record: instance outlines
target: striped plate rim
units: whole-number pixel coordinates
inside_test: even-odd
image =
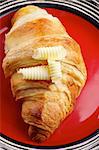
[[[57,5],[57,7],[61,7],[59,6],[60,4],[62,8],[63,7],[66,7],[63,9],[66,9],[70,11],[70,7],[71,9],[71,10],[74,14],[75,12],[79,15],[83,17],[92,23],[97,27],[99,27],[99,7],[98,2],[94,2],[94,3],[88,1],[82,0],[84,1],[78,0],[61,0],[55,1],[57,0],[52,1],[46,0],[48,1],[42,1],[26,0],[13,0],[15,1],[11,0],[5,0],[7,1],[2,1],[0,5],[0,15],[1,17],[7,13],[12,10],[15,10],[17,6],[17,8],[24,7],[22,6],[29,4],[27,5],[31,4],[40,5],[42,8],[45,4],[47,8],[49,3],[51,8],[52,7],[54,7],[50,5]],[[94,1],[96,0],[91,0]]]
[[[19,0],[21,1],[15,0],[2,0],[2,2],[0,4],[0,17],[2,17],[8,13],[9,13],[17,9],[26,5],[31,4],[37,5],[43,7],[54,7],[72,12],[84,18],[89,21],[98,28],[99,26],[99,13],[98,15],[99,4],[97,0],[90,0],[90,2],[85,0],[66,0],[43,1],[25,0]],[[58,146],[34,146],[16,141],[15,140],[8,137],[2,134],[1,135],[0,140],[0,145],[2,149],[6,148],[7,150],[18,149],[24,149],[26,150],[28,147],[28,150],[39,149],[59,149],[63,150],[65,147],[65,150],[73,149],[82,150],[82,149],[86,150],[93,149],[91,148],[97,149],[98,147],[98,139],[99,135],[98,130],[94,132],[94,133],[83,139],[72,143]]]
[[[44,149],[42,150],[47,149],[57,149],[64,150],[65,147],[65,150],[72,150],[70,149],[77,150],[88,150],[93,148],[97,148],[98,144],[99,144],[98,142],[99,138],[98,140],[99,136],[99,132],[97,129],[96,131],[87,137],[78,141],[68,144],[57,146],[38,146],[26,144],[15,140],[8,137],[2,134],[1,135],[0,139],[1,145],[6,146],[4,147],[9,148],[8,150],[13,150],[11,149],[10,148],[12,148],[16,150],[22,149],[23,150],[23,149],[25,150],[29,149],[28,150],[40,149],[38,150]]]

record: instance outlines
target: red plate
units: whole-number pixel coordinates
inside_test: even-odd
[[[38,145],[49,146],[53,146],[67,144],[81,139],[84,138],[94,132],[98,127],[98,122],[97,118],[98,114],[98,109],[97,107],[99,103],[99,32],[97,28],[82,18],[71,13],[61,10],[49,8],[47,8],[48,12],[59,18],[66,28],[67,32],[78,42],[81,47],[82,52],[87,69],[88,74],[88,78],[86,84],[77,100],[74,110],[70,116],[64,120],[60,126],[52,136],[45,142]],[[0,107],[1,114],[0,118],[1,122],[1,128],[0,128],[2,135],[5,135],[17,141],[19,141],[26,144],[37,145],[39,144],[32,142],[27,133],[28,125],[26,125],[23,121],[21,117],[21,105],[19,102],[15,102],[12,96],[11,90],[10,87],[9,79],[5,79],[4,74],[2,69],[1,67],[0,81],[1,79],[0,93],[1,91],[0,98],[0,103],[1,103]],[[13,13],[10,13],[0,19],[1,23],[0,46],[0,50],[1,64],[2,62],[3,57],[4,59],[4,41],[5,33],[7,33],[10,28],[10,22],[11,18],[13,15]]]

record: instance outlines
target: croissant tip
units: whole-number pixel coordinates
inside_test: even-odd
[[[38,144],[43,142],[46,141],[47,138],[44,136],[38,135],[34,137],[33,136],[32,140],[37,143],[38,143]]]
[[[47,140],[49,136],[49,133],[44,130],[34,126],[30,126],[29,125],[28,134],[33,141],[37,143],[41,143]]]

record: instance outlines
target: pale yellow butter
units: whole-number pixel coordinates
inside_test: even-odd
[[[61,79],[62,77],[61,66],[60,62],[54,61],[52,61],[48,60],[48,64],[51,78],[52,82],[55,83],[56,81]]]
[[[66,49],[62,46],[53,46],[51,47],[44,47],[38,48],[35,50],[34,51],[34,55],[32,56],[34,59],[41,60],[60,60],[66,57]]]
[[[19,69],[18,73],[22,73],[23,74],[23,78],[29,80],[50,80],[50,76],[48,66],[39,66],[35,67],[25,68]]]

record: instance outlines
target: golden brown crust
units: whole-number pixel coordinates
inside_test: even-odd
[[[37,141],[39,143],[44,141],[49,137],[51,133],[49,131],[39,128],[35,126],[31,126],[30,124],[28,131],[28,133],[32,140]]]
[[[29,67],[39,65],[43,65],[48,63],[45,61],[35,60],[31,57],[33,54],[34,50],[38,47],[54,46],[62,44],[60,45],[63,45],[67,50],[68,48],[66,60],[63,60],[64,62],[72,64],[77,66],[79,70],[80,70],[86,75],[85,65],[84,64],[83,59],[80,52],[80,48],[78,44],[72,39],[68,37],[51,37],[47,38],[43,37],[38,39],[37,39],[33,41],[33,43],[27,45],[27,46],[12,50],[8,51],[7,55],[6,56],[3,61],[3,67],[5,74],[5,76],[9,76],[17,70],[15,69],[18,69],[22,67]],[[72,58],[71,56],[72,54]]]
[[[23,8],[16,12],[12,20],[13,27],[7,35],[5,45],[6,43],[6,55],[3,61],[3,66],[4,72],[6,77],[11,76],[11,88],[16,100],[20,100],[23,101],[22,108],[22,117],[24,121],[30,126],[28,131],[29,135],[34,141],[39,142],[45,141],[55,130],[55,129],[59,127],[60,123],[73,111],[75,100],[79,95],[85,83],[87,77],[86,68],[82,56],[80,48],[76,41],[71,38],[66,31],[64,27],[58,19],[48,16],[44,18],[43,17],[34,19],[30,21],[23,21],[21,25],[15,26],[19,19],[27,15],[34,12],[43,10],[37,7],[33,6],[28,6]],[[63,91],[55,84],[50,81],[32,81],[24,80],[22,74],[15,72],[20,68],[24,67],[28,67],[40,65],[46,65],[48,61],[40,60],[34,60],[32,57],[35,49],[39,47],[56,46],[58,45],[63,45],[67,53],[66,58],[60,61],[62,68],[62,80],[60,86],[65,90]]]
[[[11,21],[12,21],[12,26],[18,19],[22,18],[21,17],[34,12],[38,10],[39,9],[40,11],[41,8],[31,5],[24,7],[18,10],[13,17]]]
[[[30,22],[28,22],[17,28],[12,32],[11,31],[5,36],[7,37],[6,40],[6,46],[7,48],[5,49],[9,50],[14,49],[20,47],[25,44],[27,43],[28,44],[30,40],[34,40],[35,38],[39,38],[43,36],[50,36],[54,34],[57,36],[62,36],[60,35],[67,36],[68,36],[65,31],[64,27],[62,26],[61,25],[59,21],[55,22],[57,21],[53,21],[46,19],[48,18],[39,18],[41,19],[34,20]],[[28,39],[29,41],[26,40]]]

